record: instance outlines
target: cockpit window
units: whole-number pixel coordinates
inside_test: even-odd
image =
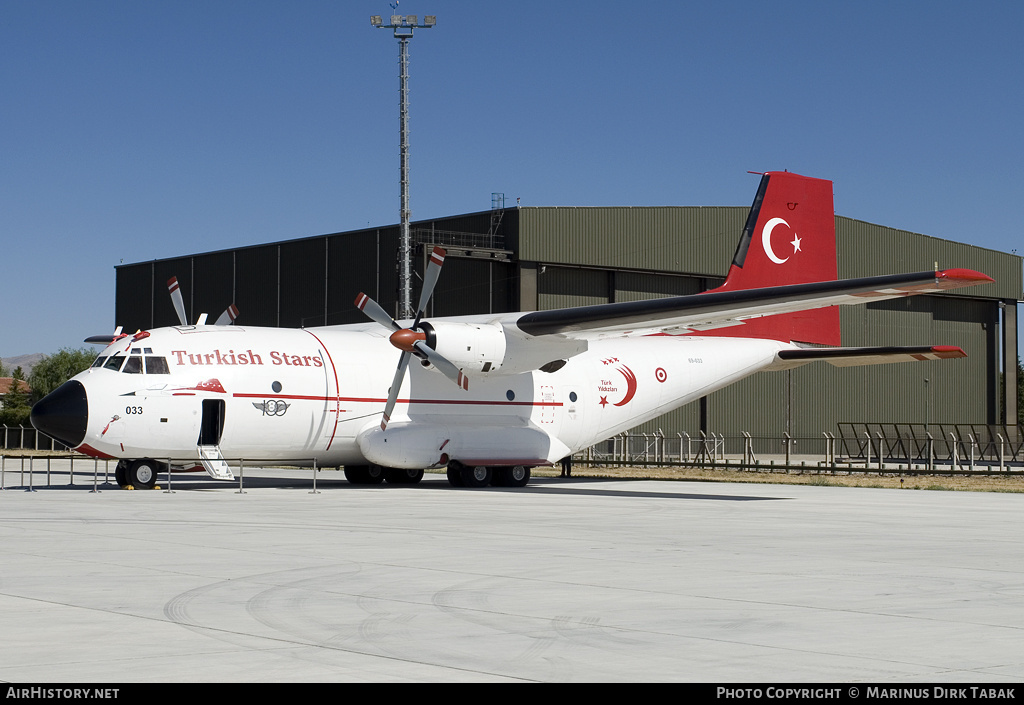
[[[170,374],[166,358],[153,356],[146,356],[146,374]]]
[[[103,366],[106,369],[116,370],[115,371],[119,370],[121,366],[125,359],[124,355],[111,355],[107,360]]]
[[[117,354],[107,357],[98,357],[91,367],[109,369],[128,374],[170,374],[169,366],[165,357],[148,354],[143,356],[141,351],[134,351],[128,356]],[[146,352],[152,352],[147,347]]]

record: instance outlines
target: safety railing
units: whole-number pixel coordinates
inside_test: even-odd
[[[67,446],[38,431],[31,425],[0,425],[0,450],[68,451]]]
[[[73,452],[40,454],[22,453],[14,455],[0,453],[0,491],[21,490],[32,492],[38,489],[58,487],[80,487],[95,492],[107,487],[116,486],[116,459],[103,460]],[[175,484],[198,479],[226,488],[237,487],[237,493],[245,493],[246,469],[304,469],[310,471],[309,484],[312,493],[317,493],[318,471],[340,469],[333,466],[319,466],[315,459],[295,460],[283,462],[279,459],[238,459],[227,461],[235,476],[234,482],[213,480],[202,470],[193,470],[199,467],[198,457],[154,459],[162,466],[157,474],[167,479],[158,487],[165,492],[174,493]]]
[[[983,433],[979,427],[961,437],[947,427],[948,436],[938,437],[922,429],[923,434],[876,428],[873,435],[866,428],[861,436],[853,436],[847,427],[843,436],[824,431],[819,437],[795,437],[785,432],[779,436],[755,436],[746,432],[736,436],[699,432],[692,434],[684,432],[623,433],[588,448],[573,456],[574,463],[598,466],[729,467],[753,470],[803,470],[851,472],[908,472],[931,473],[969,472],[977,474],[1015,471],[1024,473],[1024,454],[1013,428]]]

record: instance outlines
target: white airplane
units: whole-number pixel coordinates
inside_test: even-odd
[[[553,464],[573,453],[755,373],[823,361],[840,366],[964,357],[962,349],[946,346],[863,348],[823,347],[840,345],[838,306],[990,283],[993,279],[972,270],[954,269],[837,281],[832,183],[785,172],[764,173],[725,284],[696,295],[545,311],[424,319],[423,314],[442,268],[445,252],[435,247],[427,267],[415,320],[395,321],[364,293],[355,302],[372,323],[297,329],[234,326],[186,325],[178,291],[176,303],[181,325],[103,339],[109,343],[92,366],[34,405],[33,426],[76,450],[98,458],[118,459],[117,481],[123,486],[153,487],[158,471],[205,468],[212,477],[231,479],[228,462],[242,459],[343,468],[352,483],[416,483],[425,469],[446,468],[450,483],[457,486],[525,486],[533,467]]]

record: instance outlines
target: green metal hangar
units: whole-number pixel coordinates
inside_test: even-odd
[[[651,422],[638,430],[697,433],[700,429],[734,437],[745,431],[757,436],[819,437],[841,422],[995,424],[1016,421],[1017,304],[1022,295],[1022,258],[1012,255],[836,216],[839,278],[963,267],[985,272],[995,283],[937,296],[922,296],[841,307],[843,345],[953,344],[967,351],[967,359],[847,368],[818,363],[790,371],[759,374]],[[723,282],[749,210],[745,207],[515,207],[413,222],[415,288],[433,244],[444,246],[449,253],[428,316],[537,310],[699,293]],[[392,312],[398,299],[398,224],[116,267],[116,319],[127,331],[178,324],[166,286],[173,275],[182,286],[189,321],[207,312],[212,322],[233,301],[240,311],[238,325],[296,327],[365,322],[352,301],[363,290]]]

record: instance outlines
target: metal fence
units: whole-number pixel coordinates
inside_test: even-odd
[[[933,472],[1001,472],[1024,469],[1024,427],[998,425],[850,424],[839,424],[839,435],[824,431],[819,437],[795,437],[785,433],[777,437],[754,436],[748,433],[733,437],[714,433],[623,433],[574,455],[574,462],[593,465],[610,465],[702,467],[729,466],[745,469],[823,469],[880,472],[910,471]]]
[[[972,424],[891,424],[839,423],[837,435],[827,431],[816,437],[794,437],[785,433],[777,437],[756,436],[746,433],[736,436],[687,432],[623,433],[594,445],[573,456],[574,462],[597,465],[676,466],[706,466],[727,465],[758,468],[775,466],[781,468],[823,467],[872,469],[877,471],[904,468],[931,471],[936,469],[980,471],[1024,468],[1024,426]],[[28,426],[0,426],[0,449],[13,450],[66,452],[69,448]]]
[[[0,425],[0,449],[13,450],[62,451],[69,450],[67,446],[39,432],[31,425],[24,425],[14,426]]]
[[[99,459],[71,451],[66,453],[34,454],[21,452],[14,455],[6,455],[0,451],[0,491],[17,489],[31,491],[44,488],[72,486],[100,491],[101,487],[116,486],[117,459]],[[234,479],[229,481],[214,480],[219,486],[237,488],[238,493],[245,493],[246,471],[260,471],[271,469],[275,472],[289,471],[291,484],[307,486],[316,494],[319,472],[340,470],[340,467],[322,467],[312,458],[282,464],[278,459],[256,459],[223,461],[233,471]],[[157,472],[167,480],[159,486],[166,492],[173,492],[174,484],[198,480],[205,482],[211,478],[199,468],[199,457],[157,459],[162,466]],[[271,480],[256,479],[264,485],[268,482],[273,486],[280,486],[285,480],[279,477]]]

